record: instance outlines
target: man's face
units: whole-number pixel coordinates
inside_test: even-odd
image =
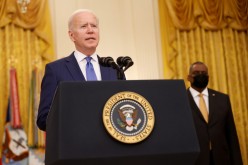
[[[188,81],[190,81],[192,87],[196,89],[203,89],[207,86],[208,82],[208,67],[207,69],[206,65],[202,64],[194,64],[190,71],[189,75],[188,76]]]
[[[81,51],[83,53],[90,51],[90,52],[94,53],[99,42],[99,31],[97,18],[91,13],[85,12],[81,13],[79,13],[75,15],[72,21],[69,31],[69,35],[71,39],[75,44],[77,50]]]
[[[207,67],[203,64],[197,64],[193,65],[193,66],[191,70],[189,75],[193,77],[197,75],[202,74],[208,75],[208,71]]]

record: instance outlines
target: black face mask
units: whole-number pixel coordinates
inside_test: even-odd
[[[193,77],[193,81],[192,86],[194,86],[198,88],[204,88],[208,85],[209,77],[208,75],[204,74],[201,74],[197,75]]]

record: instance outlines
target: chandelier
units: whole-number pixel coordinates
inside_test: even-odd
[[[21,11],[22,13],[26,13],[27,11],[27,7],[30,2],[30,0],[17,0],[17,2],[21,7]]]

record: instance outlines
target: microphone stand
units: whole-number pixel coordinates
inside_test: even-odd
[[[100,65],[107,67],[111,67],[116,70],[117,70],[117,79],[119,80],[123,80],[124,76],[123,64],[122,66],[116,64],[113,59],[112,57],[98,57]]]
[[[112,67],[112,68],[117,70],[117,79],[119,80],[123,80],[125,77],[124,72],[132,65],[133,65],[133,63],[130,65],[127,66],[127,64],[123,64],[123,62],[116,64],[113,59],[112,57],[98,57],[99,59],[99,63],[104,66],[107,67]],[[125,67],[125,69],[122,68]]]
[[[122,57],[118,57],[117,60],[116,60],[119,67],[118,68],[118,78],[119,80],[123,80],[124,76],[125,76],[124,73],[129,67],[133,65],[133,61],[132,60],[129,56],[124,56],[126,57],[120,56]],[[124,66],[124,70],[123,68]]]
[[[119,67],[119,69],[117,69],[117,76],[118,80],[123,80],[124,76],[124,71],[122,67]]]

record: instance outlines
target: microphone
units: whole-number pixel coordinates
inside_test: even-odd
[[[99,61],[101,65],[102,64],[104,66],[108,67],[112,67],[114,69],[119,69],[118,65],[116,64],[112,57],[101,57]]]
[[[119,68],[125,67],[124,71],[125,71],[134,64],[131,58],[127,56],[123,57],[123,56],[117,58],[117,64],[121,67]]]

